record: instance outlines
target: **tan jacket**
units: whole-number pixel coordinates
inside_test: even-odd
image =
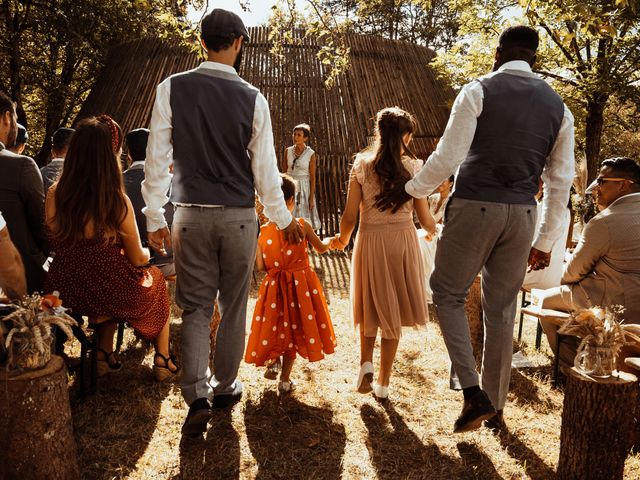
[[[622,196],[597,215],[586,225],[581,238],[572,257],[567,264],[563,273],[562,282],[571,288],[571,302],[575,308],[585,308],[597,305],[602,306],[618,304],[626,308],[624,316],[626,323],[640,323],[640,193]]]

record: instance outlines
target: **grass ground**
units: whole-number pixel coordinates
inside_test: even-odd
[[[100,380],[97,394],[80,401],[72,384],[71,394],[72,412],[83,478],[90,479],[376,479],[523,479],[546,480],[554,477],[558,456],[563,393],[550,385],[550,351],[533,349],[535,326],[525,323],[525,338],[520,346],[534,367],[512,371],[511,389],[505,411],[506,433],[495,436],[485,429],[460,435],[450,433],[461,406],[461,395],[448,389],[448,357],[436,323],[432,322],[423,330],[407,330],[402,338],[392,379],[391,401],[381,405],[372,396],[355,393],[354,384],[358,371],[358,342],[349,318],[348,279],[348,258],[335,254],[314,259],[319,270],[323,271],[339,345],[335,354],[316,364],[297,363],[292,374],[299,387],[290,398],[278,398],[275,382],[263,379],[263,370],[242,363],[239,376],[246,386],[242,401],[229,411],[216,412],[203,441],[181,441],[180,428],[187,412],[177,384],[158,385],[152,381],[152,351],[127,332],[122,357],[124,369]],[[625,478],[640,479],[640,454],[627,458]],[[172,320],[172,343],[179,356],[181,322],[177,314]],[[249,302],[249,317],[256,298],[255,287]]]

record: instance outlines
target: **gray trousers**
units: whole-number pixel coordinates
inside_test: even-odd
[[[182,324],[182,361],[183,371],[181,387],[185,401],[189,404],[199,398],[230,394],[233,390],[244,348],[247,300],[251,276],[254,267],[258,228],[254,208],[208,207],[177,207],[172,228],[172,235],[176,272],[176,302],[183,309]],[[210,348],[210,325],[216,297],[218,298],[221,320],[216,339],[216,347],[213,360],[214,375],[209,370]]]
[[[509,386],[512,354],[513,328],[516,310],[517,296],[523,281],[536,223],[536,209],[535,205],[506,204],[453,198],[448,205],[446,222],[436,251],[435,268],[430,282],[442,332],[456,378],[452,378],[452,388],[465,388],[481,384],[496,409],[503,409]],[[468,322],[464,308],[468,291],[480,271],[482,275],[482,302],[484,318],[484,347],[480,382],[472,349]]]

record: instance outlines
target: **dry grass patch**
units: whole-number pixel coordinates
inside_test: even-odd
[[[180,429],[187,412],[178,386],[154,384],[151,370],[153,350],[127,333],[122,355],[124,369],[99,381],[98,393],[82,401],[72,385],[72,409],[83,479],[338,479],[522,479],[544,480],[553,478],[558,458],[562,391],[551,388],[549,351],[533,349],[534,325],[525,324],[525,340],[521,346],[535,367],[512,371],[512,386],[504,415],[508,431],[496,437],[485,429],[455,436],[450,432],[461,407],[461,394],[448,390],[448,357],[436,323],[429,323],[424,330],[407,330],[401,342],[391,386],[391,400],[381,405],[372,396],[355,393],[359,350],[357,339],[349,318],[348,283],[348,261],[344,256],[332,255],[313,259],[323,270],[339,345],[336,353],[317,363],[297,362],[293,375],[298,387],[291,397],[278,398],[275,382],[263,379],[263,370],[242,363],[239,376],[246,386],[242,401],[231,410],[216,412],[203,441],[181,441]],[[626,462],[626,479],[640,478],[640,456],[634,454]],[[172,341],[179,356],[181,320],[172,319]],[[255,302],[255,287],[249,303],[248,319]]]

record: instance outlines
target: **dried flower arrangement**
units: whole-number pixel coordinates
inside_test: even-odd
[[[580,358],[581,353],[595,347],[600,352],[606,352],[606,360],[611,364],[615,364],[615,359],[623,346],[634,344],[640,346],[640,337],[634,328],[626,328],[631,326],[623,325],[621,320],[624,308],[618,305],[603,308],[594,307],[573,312],[565,323],[558,331],[559,334],[577,336],[582,339],[577,351],[576,359]],[[604,364],[605,359],[603,358],[603,365],[598,361],[592,372],[594,376],[605,376],[609,373]]]
[[[13,323],[8,333],[5,342],[8,353],[7,370],[18,369],[29,370],[41,368],[49,362],[51,355],[51,347],[53,339],[51,332],[52,325],[56,325],[69,337],[73,336],[71,327],[77,325],[76,321],[66,313],[56,291],[54,294],[42,296],[35,294],[25,297],[17,303],[16,310],[0,320]]]

